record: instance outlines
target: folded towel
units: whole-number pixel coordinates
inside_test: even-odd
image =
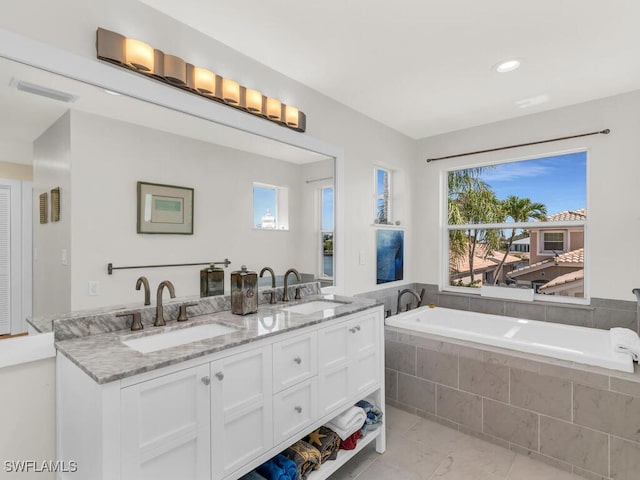
[[[264,477],[257,472],[258,471],[253,470],[242,477],[238,480],[265,480],[265,477]]]
[[[364,437],[368,431],[374,430],[378,428],[382,423],[382,418],[383,414],[381,410],[371,402],[366,400],[362,400],[358,402],[357,401],[356,406],[362,408],[366,414],[366,418],[364,423],[361,428],[360,432],[362,437]]]
[[[324,426],[322,426],[303,439],[304,440],[319,450],[321,455],[321,464],[328,460],[334,460],[337,458],[337,454],[340,447],[341,440],[337,433]]]
[[[616,327],[610,329],[611,336],[611,340],[614,351],[630,354],[633,360],[637,362],[640,361],[640,339],[635,331],[626,328]]]
[[[308,443],[302,440],[300,440],[281,453],[286,457],[295,462],[299,480],[304,480],[312,470],[317,469],[321,462],[321,454],[317,449]]]
[[[297,466],[294,461],[281,454],[279,454],[272,459],[280,468],[284,470],[287,476],[293,480],[298,480]]]
[[[267,480],[292,480],[285,470],[277,465],[273,458],[257,467],[257,472],[261,475]]]
[[[354,432],[361,429],[367,417],[366,413],[361,407],[353,406],[344,412],[325,424],[325,426],[337,433],[343,441],[350,437]]]
[[[360,437],[360,430],[358,430],[346,439],[341,442],[340,448],[346,450],[352,450],[356,448],[357,442]]]

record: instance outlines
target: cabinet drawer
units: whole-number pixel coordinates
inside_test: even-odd
[[[317,377],[313,377],[293,387],[283,391],[274,396],[274,401],[273,405],[274,411],[273,419],[274,431],[274,444],[278,444],[288,439],[315,421],[317,417]]]
[[[273,345],[273,388],[274,392],[278,392],[290,387],[317,374],[317,337],[315,332],[295,337],[284,341],[278,342]]]

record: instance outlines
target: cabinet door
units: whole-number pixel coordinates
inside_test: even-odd
[[[121,389],[121,471],[123,480],[172,480],[178,478],[182,480],[201,480],[210,479],[210,457],[209,364],[177,372]]]
[[[217,479],[228,475],[272,447],[273,442],[272,423],[272,381],[271,370],[272,364],[271,345],[224,358],[211,364],[212,472],[212,478]]]
[[[349,326],[351,345],[352,365],[350,382],[351,392],[353,396],[359,397],[365,393],[380,382],[380,371],[381,367],[379,363],[380,356],[379,343],[381,316],[376,312],[363,315],[351,322]]]
[[[335,410],[346,402],[350,398],[349,389],[350,351],[348,322],[344,322],[318,330],[318,349],[319,367],[318,371],[319,403],[319,412],[321,416]]]

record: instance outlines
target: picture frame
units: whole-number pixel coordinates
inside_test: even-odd
[[[403,280],[404,275],[404,231],[393,229],[378,229],[376,232],[376,284],[379,284]]]
[[[193,220],[194,192],[193,188],[137,181],[137,234],[170,234],[193,235]]]

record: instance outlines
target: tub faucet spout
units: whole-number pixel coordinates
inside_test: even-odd
[[[170,281],[166,280],[159,284],[157,291],[156,317],[154,326],[165,326],[166,324],[163,314],[163,309],[162,298],[164,286],[168,288],[171,298],[175,298],[175,290],[173,285]]]
[[[413,295],[417,301],[417,307],[421,307],[425,292],[425,289],[423,288],[419,295],[414,291],[410,289],[399,290],[397,300],[397,307],[396,314],[400,313],[401,309],[401,302],[402,296],[406,293]]]

